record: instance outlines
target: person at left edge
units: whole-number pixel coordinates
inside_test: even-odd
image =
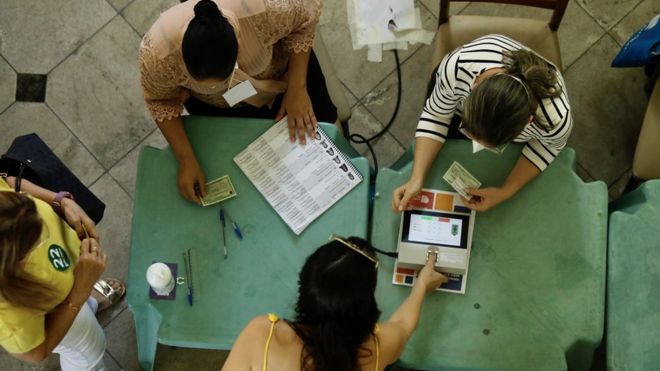
[[[311,49],[321,8],[321,0],[190,0],[175,6],[164,12],[145,35],[140,46],[139,63],[143,93],[149,110],[171,147],[179,164],[177,183],[179,193],[187,200],[197,202],[205,195],[205,177],[183,128],[181,117],[184,104],[188,112],[194,115],[267,118],[278,120],[287,115],[291,142],[297,138],[303,145],[306,140],[305,135],[312,135],[316,129],[317,120],[337,123],[337,112],[330,99],[320,67]],[[249,81],[257,93],[230,107],[223,95],[243,81]]]
[[[94,370],[98,371],[107,370],[103,362],[106,344],[104,333],[95,315],[119,301],[126,291],[126,286],[118,279],[99,279],[106,266],[106,256],[94,224],[79,205],[65,192],[54,193],[25,180],[21,182],[20,192],[15,192],[17,179],[0,174],[0,346],[16,358],[31,363],[41,362],[52,353],[58,353],[62,371]]]

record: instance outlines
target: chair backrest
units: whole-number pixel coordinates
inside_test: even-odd
[[[476,0],[478,1],[470,0],[453,0],[456,1],[483,2],[488,3],[499,3],[517,5],[522,5],[548,9],[552,9],[553,13],[550,21],[548,25],[551,30],[557,31],[566,9],[569,0]],[[440,0],[439,25],[440,25],[448,21],[449,17],[449,6],[450,0]]]

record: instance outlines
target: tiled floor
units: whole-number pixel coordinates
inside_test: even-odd
[[[141,36],[163,10],[179,1],[175,0],[3,0],[0,5],[0,153],[4,153],[14,136],[36,131],[85,183],[109,205],[100,228],[109,253],[108,276],[126,277],[136,162],[139,149],[145,145],[163,146],[165,142],[147,113],[140,92],[137,67],[137,51]],[[641,69],[612,70],[608,65],[625,40],[654,14],[660,13],[660,4],[655,0],[572,0],[559,31],[566,80],[574,113],[575,127],[569,143],[577,152],[579,175],[586,180],[603,180],[609,185],[611,200],[620,195],[631,175],[631,159],[647,100],[642,89],[645,77]],[[334,60],[334,64],[353,109],[351,132],[373,134],[388,121],[396,96],[396,75],[393,55],[387,53],[380,64],[366,63],[366,51],[351,51],[344,0],[326,0],[318,29]],[[392,164],[412,141],[416,122],[424,100],[424,89],[430,65],[430,46],[417,45],[401,53],[403,88],[401,108],[391,131],[377,141],[375,146],[381,166]],[[110,370],[137,370],[135,337],[132,315],[124,304],[101,317],[108,339],[106,360]],[[156,364],[160,370],[218,369],[227,354],[223,352],[159,347]],[[450,9],[453,14],[501,14],[530,17],[548,17],[547,13],[524,7],[469,3],[459,3]],[[37,367],[29,367],[0,352],[0,370],[58,369],[56,357]],[[427,29],[433,30],[437,22],[437,0],[420,0],[422,18]],[[17,89],[23,82],[47,79],[46,90]]]

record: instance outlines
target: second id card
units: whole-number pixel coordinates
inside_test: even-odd
[[[203,206],[208,206],[225,200],[233,197],[237,195],[232,183],[228,175],[224,175],[224,176],[206,183],[206,196],[200,200]]]

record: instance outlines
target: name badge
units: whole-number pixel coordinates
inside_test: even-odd
[[[224,94],[223,93],[223,98],[226,100],[230,107],[232,107],[236,104],[244,100],[257,94],[257,92],[249,80],[247,80],[242,82],[230,89]]]

